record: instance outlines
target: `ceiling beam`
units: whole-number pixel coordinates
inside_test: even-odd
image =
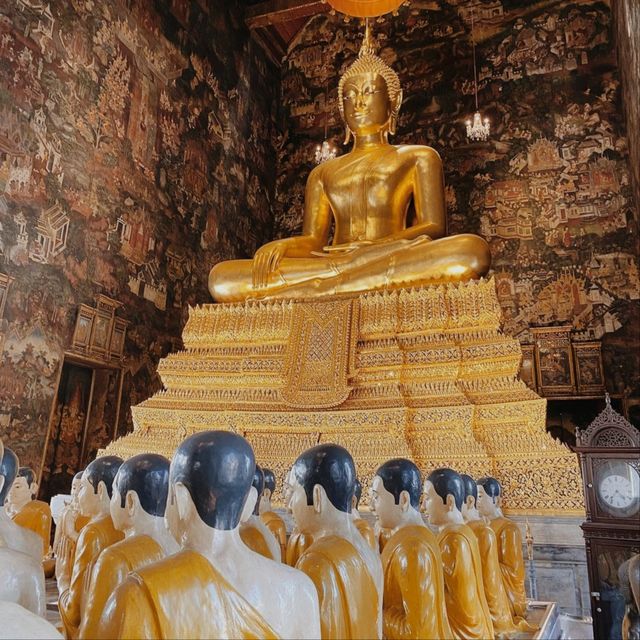
[[[245,14],[245,22],[250,29],[265,27],[279,23],[311,16],[329,11],[331,7],[325,0],[269,0],[252,6],[247,7]]]

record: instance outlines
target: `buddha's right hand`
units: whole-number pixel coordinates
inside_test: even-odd
[[[287,249],[288,244],[286,239],[269,242],[258,249],[254,256],[253,261],[252,275],[253,287],[257,289],[264,288],[267,286],[269,275],[276,270]]]

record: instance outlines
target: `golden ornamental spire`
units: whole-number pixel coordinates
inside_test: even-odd
[[[365,21],[365,32],[364,37],[359,54],[359,58],[367,55],[376,56],[376,51],[375,42],[372,36],[368,18]]]

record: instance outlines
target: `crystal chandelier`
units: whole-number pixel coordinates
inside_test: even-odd
[[[325,101],[324,124],[324,139],[321,145],[317,145],[315,151],[315,161],[318,165],[337,156],[338,151],[337,147],[330,142],[327,137],[328,117],[327,111],[328,95],[328,82],[325,89]]]
[[[466,134],[469,139],[475,141],[486,141],[490,133],[490,120],[486,117],[483,118],[479,110],[478,103],[478,93],[477,74],[476,57],[474,33],[474,10],[472,7],[471,16],[471,32],[473,59],[474,79],[474,86],[475,104],[476,110],[473,116],[473,120],[470,119],[466,120]]]

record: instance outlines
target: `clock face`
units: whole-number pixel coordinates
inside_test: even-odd
[[[640,511],[640,474],[636,468],[626,462],[619,460],[610,460],[601,466],[597,471],[596,483],[598,503],[606,512],[615,517],[632,517]]]

